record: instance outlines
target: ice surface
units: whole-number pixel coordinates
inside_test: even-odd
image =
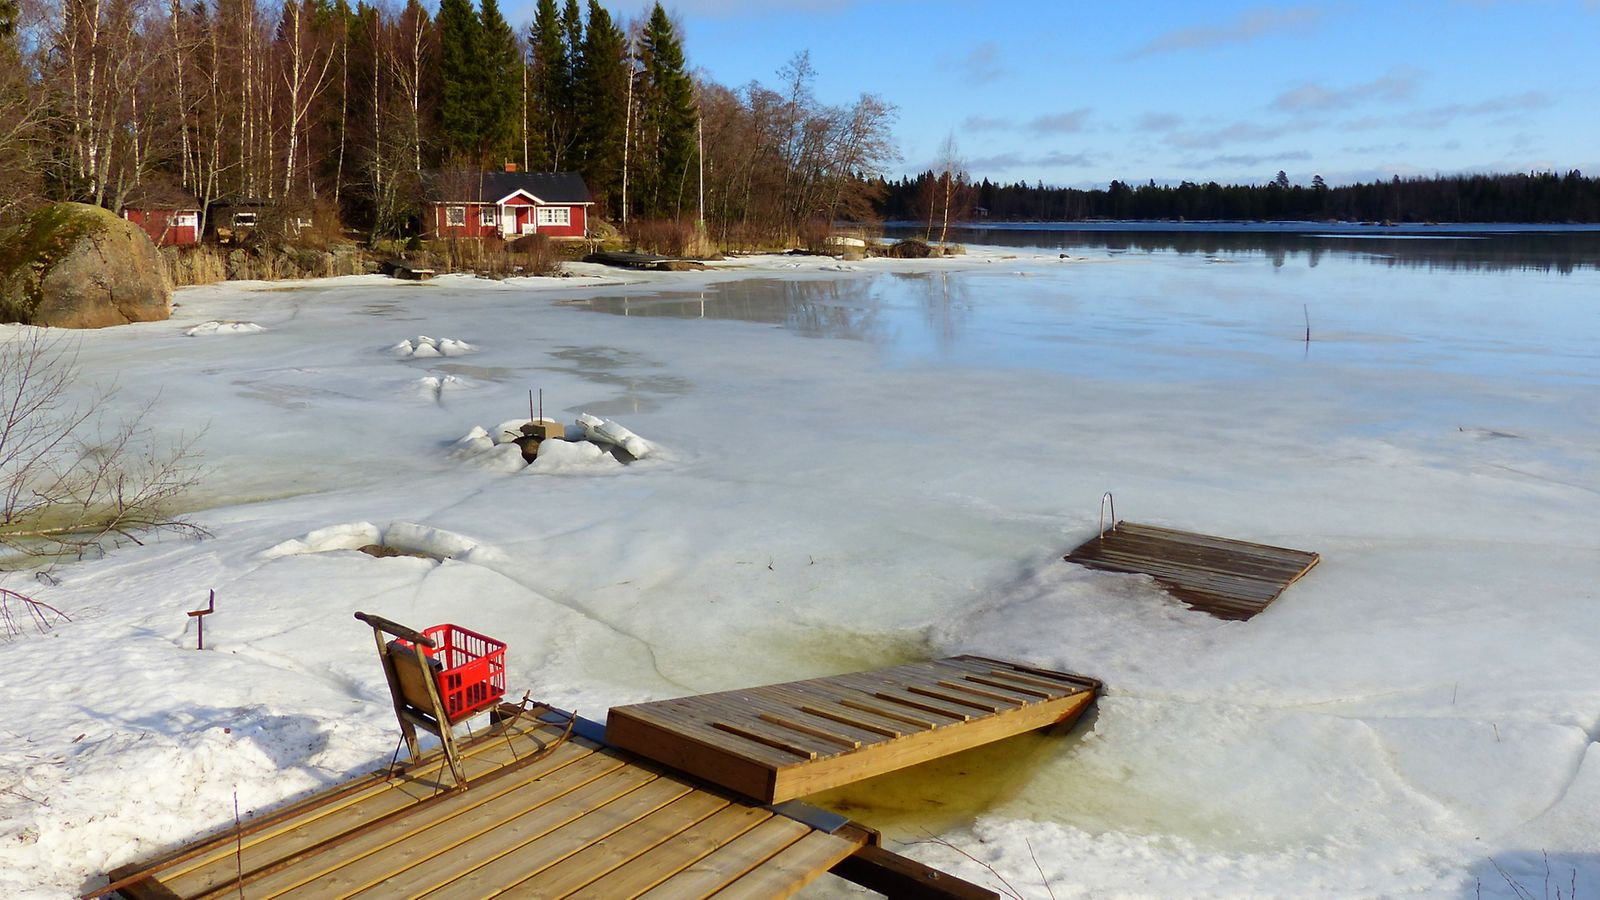
[[[386,761],[398,736],[361,608],[420,628],[449,621],[508,641],[509,687],[603,720],[606,706],[973,651],[1103,677],[1109,692],[1081,737],[1039,739],[1026,756],[999,747],[982,757],[1017,783],[981,804],[945,803],[960,769],[905,789],[886,825],[891,846],[989,883],[990,872],[927,838],[923,826],[993,867],[1028,896],[1058,896],[1514,896],[1506,875],[1535,895],[1575,879],[1582,897],[1600,891],[1600,690],[1595,499],[1600,490],[1599,272],[1392,267],[1332,251],[1308,265],[1240,251],[1226,267],[1180,252],[1140,252],[1092,262],[974,247],[966,259],[851,263],[859,272],[821,271],[834,261],[759,257],[702,273],[615,274],[578,265],[578,279],[440,279],[418,286],[371,278],[183,289],[175,319],[78,335],[82,397],[115,381],[128,409],[155,399],[162,433],[203,432],[207,476],[194,516],[215,538],[151,541],[58,569],[56,585],[13,573],[3,583],[68,611],[73,621],[0,645],[8,676],[0,684],[0,896],[71,896],[94,874],[232,821],[235,791],[244,815]],[[1266,613],[1247,623],[1221,622],[1181,607],[1143,578],[1087,572],[1058,558],[1094,531],[1098,496],[1110,488],[1127,518],[1319,551],[1324,561]],[[546,415],[613,417],[672,451],[623,468],[598,448],[558,445],[531,467],[501,432],[525,421],[529,389],[543,389]],[[397,367],[374,323],[397,332],[482,336],[470,375],[437,358]],[[248,319],[264,328],[247,341],[189,341],[185,328]],[[218,591],[202,654],[184,614]],[[349,550],[383,542],[435,557],[377,559]],[[419,377],[440,378],[436,403],[418,403]],[[444,375],[469,375],[472,390],[447,389]],[[870,785],[858,816],[874,825]],[[1309,305],[1314,342],[1299,341]]]

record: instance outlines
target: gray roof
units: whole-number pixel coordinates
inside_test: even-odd
[[[522,172],[431,172],[427,179],[427,197],[436,202],[494,203],[520,190],[546,203],[575,204],[592,203],[592,198],[581,176],[573,172],[524,173]]]

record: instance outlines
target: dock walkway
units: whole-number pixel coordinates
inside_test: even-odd
[[[975,656],[962,656],[871,671],[611,708],[606,738],[615,745],[764,802],[779,802],[829,789],[1043,727],[1074,722],[1095,699],[1101,684],[1091,678]]]
[[[461,745],[468,789],[457,791],[437,752],[400,774],[379,773],[330,789],[235,830],[229,830],[156,860],[116,870],[109,876],[127,900],[171,900],[175,898],[286,898],[653,897],[783,898],[868,845],[874,834],[841,818],[833,832],[694,782],[577,733],[562,741],[563,727],[523,715]]]

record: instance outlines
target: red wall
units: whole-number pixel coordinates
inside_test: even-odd
[[[159,246],[176,246],[197,244],[199,240],[198,228],[194,226],[179,226],[174,224],[180,212],[198,216],[198,211],[165,209],[144,209],[126,208],[124,212],[124,218],[138,226]]]

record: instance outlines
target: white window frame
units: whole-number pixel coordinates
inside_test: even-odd
[[[566,206],[539,206],[537,210],[537,227],[565,227],[571,225],[571,208]]]
[[[480,208],[480,227],[492,227],[498,225],[498,219],[496,207],[491,206],[485,206]]]
[[[180,212],[175,216],[174,221],[175,227],[179,227],[198,228],[198,213],[190,212]]]
[[[467,219],[465,206],[445,206],[444,221],[446,227],[465,227]]]
[[[232,224],[234,228],[247,227],[251,228],[256,227],[258,220],[258,213],[251,211],[244,211],[242,212],[235,212],[232,217]]]

